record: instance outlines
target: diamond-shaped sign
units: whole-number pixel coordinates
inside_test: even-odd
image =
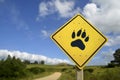
[[[79,14],[75,16],[65,24],[52,35],[52,38],[63,51],[73,60],[80,69],[82,69],[85,65],[93,56],[103,45],[107,40],[107,38],[92,25],[84,18]]]

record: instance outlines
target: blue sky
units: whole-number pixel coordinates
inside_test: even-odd
[[[89,64],[99,65],[100,64],[105,64],[109,62],[109,61],[113,59],[112,55],[116,49],[120,48],[120,42],[119,44],[120,38],[120,27],[119,29],[120,23],[120,5],[118,4],[120,1],[118,0],[68,0],[0,0],[0,50],[1,56],[0,58],[4,57],[8,54],[14,55],[16,54],[20,54],[15,56],[19,57],[22,57],[28,55],[33,57],[33,60],[37,60],[36,56],[40,55],[45,57],[44,59],[48,59],[48,63],[53,62],[53,64],[55,60],[58,60],[58,62],[65,62],[63,61],[69,62],[69,58],[64,54],[64,52],[59,49],[54,42],[50,39],[50,35],[71,18],[75,15],[75,14],[80,13],[90,22],[94,25],[108,38],[108,42],[106,44],[90,62]],[[21,53],[23,55],[21,56],[20,55]]]

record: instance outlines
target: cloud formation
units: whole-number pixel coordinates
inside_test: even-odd
[[[116,35],[118,36],[108,36],[108,40],[109,39],[107,43],[106,42],[105,46],[109,46],[109,47],[113,46],[120,45],[120,41],[119,43],[120,39],[120,35]]]
[[[120,14],[120,5],[118,4],[120,1],[118,0],[110,0],[112,1],[104,0],[91,0],[94,2],[90,4],[87,4],[84,9],[84,12],[86,8],[87,10],[85,11],[89,11],[85,13],[87,18],[96,25],[105,33],[113,33],[110,35],[106,37],[108,37],[108,41],[105,45],[110,47],[120,45],[119,40],[120,42],[120,35],[119,37],[120,31],[120,27],[119,29],[120,23],[119,24],[120,18],[119,19]],[[88,7],[92,7],[93,5],[94,7],[93,9],[96,9],[93,11],[92,9],[92,12],[91,13],[89,8],[88,10]],[[92,17],[89,16],[94,16]]]
[[[120,30],[119,25],[120,27],[120,17],[119,19],[120,15],[120,4],[119,6],[120,0],[92,0],[92,2],[85,5],[84,10],[83,8],[83,13],[86,18],[99,28],[102,32],[107,33],[112,33],[110,32],[120,34]]]
[[[41,37],[44,39],[48,38],[49,36],[50,38],[51,33],[52,32],[44,29],[39,32],[41,33],[40,36]]]
[[[120,4],[119,6],[120,0],[109,0],[111,1],[107,0],[91,0],[91,3],[87,3],[83,8],[81,11],[80,6],[75,7],[75,1],[73,0],[74,1],[68,0],[51,0],[49,1],[44,2],[44,1],[39,4],[39,13],[38,18],[42,16],[44,16],[44,17],[52,14],[56,14],[56,12],[58,16],[59,14],[59,17],[66,18],[71,17],[79,12],[82,12],[83,15],[99,29],[106,34],[111,33],[120,34],[120,27],[119,29],[120,23],[120,17],[119,19],[120,15]]]
[[[66,0],[62,1],[64,0],[51,0],[49,1],[44,2],[44,1],[39,4],[39,15],[38,17],[44,16],[44,17],[52,14],[56,14],[63,18],[71,17],[75,14],[79,12],[83,12],[82,13],[88,20],[89,21],[94,25],[101,31],[105,34],[107,35],[107,34],[111,33],[116,34],[120,34],[120,27],[119,29],[120,23],[120,17],[119,19],[120,15],[120,4],[119,6],[120,0],[109,0],[111,1],[107,0],[91,0],[91,3],[87,3],[83,8],[82,11],[79,6],[75,7],[75,1]],[[108,42],[111,43],[111,40]],[[117,35],[116,36],[117,38]]]
[[[70,17],[79,12],[80,12],[80,8],[79,7],[75,8],[75,2],[74,1],[66,0],[52,0],[45,2],[41,2],[39,5],[39,16],[37,17],[46,16],[52,14],[53,14],[57,13],[59,16],[63,18]]]
[[[32,62],[36,61],[41,62],[39,61],[44,60],[46,64],[52,64],[65,63],[70,63],[68,60],[55,58],[51,58],[41,55],[33,54],[25,52],[15,51],[4,50],[0,50],[0,59],[6,59],[9,54],[11,57],[16,56],[14,57],[19,58],[23,61],[24,60],[30,60]]]

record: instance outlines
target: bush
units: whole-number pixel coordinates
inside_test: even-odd
[[[63,72],[67,70],[68,69],[64,68],[61,70]]]
[[[115,64],[109,63],[107,66],[107,68],[114,68],[115,66]]]
[[[91,73],[95,70],[91,69],[86,69],[83,71],[87,71]]]
[[[23,63],[22,63],[20,59],[16,59],[15,57],[11,58],[9,54],[8,57],[4,62],[3,60],[0,64],[0,80],[5,80],[3,79],[7,80],[11,80],[23,77],[25,76],[25,72],[24,71],[26,67],[27,66]]]
[[[45,70],[45,69],[37,67],[33,67],[29,69],[28,70],[34,74],[38,74],[46,71]]]

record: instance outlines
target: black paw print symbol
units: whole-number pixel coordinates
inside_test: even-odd
[[[76,35],[74,30],[71,37],[73,38],[71,39],[73,39],[77,37],[78,37],[78,38],[71,42],[71,46],[73,47],[77,47],[82,50],[84,50],[86,46],[85,46],[84,42],[88,42],[89,40],[89,36],[86,36],[86,33],[84,29],[83,33],[81,28],[77,33],[77,35]]]

